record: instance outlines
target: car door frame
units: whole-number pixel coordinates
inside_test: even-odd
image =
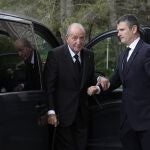
[[[39,119],[43,113],[46,113],[47,103],[47,99],[46,94],[44,90],[41,85],[41,89],[37,90],[26,91],[14,92],[0,93],[1,112],[1,116],[0,133],[1,133],[0,140],[0,146],[4,149],[10,149],[10,148],[18,150],[21,149],[36,150],[41,149],[48,150],[49,148],[49,138],[48,127],[47,125],[41,126],[38,124]],[[24,19],[17,16],[2,13],[0,16],[4,19],[19,22],[29,23],[35,33],[37,32],[47,41],[54,47],[59,46],[59,44],[53,34],[43,25],[37,22],[29,20],[30,19]],[[26,124],[26,126],[23,125]],[[36,43],[36,38],[35,41]],[[19,144],[16,143],[21,143]]]

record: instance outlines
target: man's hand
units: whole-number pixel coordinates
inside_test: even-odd
[[[108,79],[102,76],[99,76],[97,80],[97,85],[101,85],[101,86],[103,90],[104,91],[105,91],[110,87],[110,83]]]
[[[55,114],[51,114],[49,115],[48,116],[48,124],[53,125],[55,126],[53,127],[57,127],[58,123],[58,120],[56,115]]]
[[[90,86],[87,90],[87,94],[90,96],[96,94],[98,89],[97,90],[97,86]]]

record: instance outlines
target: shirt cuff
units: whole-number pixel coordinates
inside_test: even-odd
[[[55,111],[53,110],[49,110],[47,114],[50,115],[55,114]]]

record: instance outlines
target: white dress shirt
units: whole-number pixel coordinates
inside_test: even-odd
[[[131,43],[128,47],[130,48],[128,55],[127,60],[128,61],[136,46],[140,39],[140,37],[139,37]]]
[[[76,54],[73,52],[69,46],[68,44],[68,48],[70,53],[74,63],[76,60],[74,56],[77,55],[78,55],[79,62],[81,63],[81,59],[80,52],[79,52]]]

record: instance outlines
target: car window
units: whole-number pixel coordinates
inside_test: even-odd
[[[39,54],[42,61],[42,66],[44,70],[44,67],[47,57],[48,52],[56,47],[60,45],[60,43],[58,42],[56,38],[50,30],[46,27],[45,26],[38,23],[37,22],[33,22],[35,37],[37,45],[37,49]]]
[[[114,35],[109,37],[108,37],[102,40],[97,43],[91,48],[92,50],[95,54],[95,65],[96,73],[100,73],[108,77],[113,73],[116,65],[117,58],[119,54],[123,48],[123,46],[118,39],[116,35]]]
[[[35,32],[35,36],[37,41],[37,45],[38,49],[37,50],[40,56],[42,64],[42,69],[44,69],[44,67],[47,57],[49,51],[53,49],[53,47],[54,46],[50,45],[50,43],[46,41],[43,37],[36,33]]]
[[[41,89],[40,64],[41,62],[38,54],[32,27],[31,24],[6,20],[0,20],[0,93],[24,91],[37,90]],[[33,51],[34,52],[30,55],[28,59],[24,60],[22,56],[18,54],[21,49],[18,51],[14,45],[14,44],[17,39],[23,39],[28,41],[32,47]]]
[[[13,73],[15,69],[15,67],[17,63],[18,62],[19,62],[17,55],[14,50],[14,48],[11,41],[11,38],[7,36],[0,34],[0,92],[4,92],[11,91],[11,82],[10,80],[12,79]]]

